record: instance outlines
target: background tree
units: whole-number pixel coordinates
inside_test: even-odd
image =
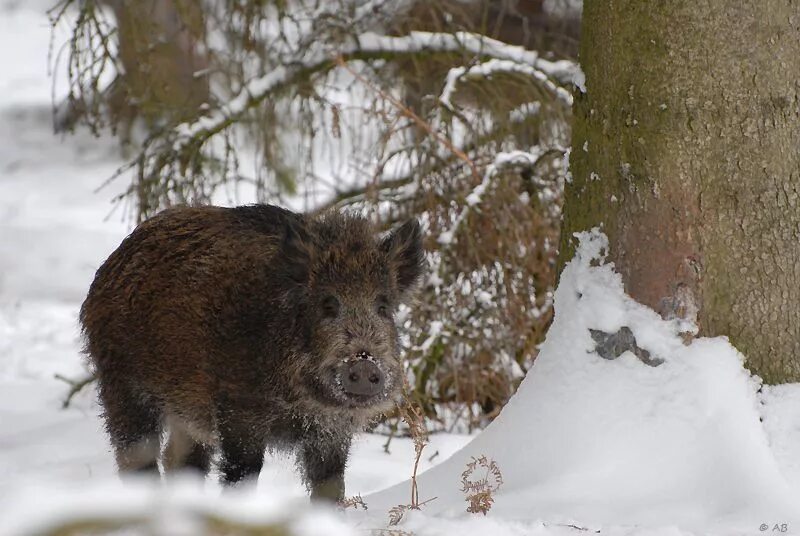
[[[187,0],[91,0],[82,3],[71,44],[68,67],[71,84],[67,98],[56,117],[56,131],[72,130],[77,123],[83,123],[96,132],[108,124],[126,148],[130,143],[135,121],[139,120],[146,131],[152,131],[162,126],[196,118],[211,97],[207,74],[208,64],[204,14],[200,3]],[[64,16],[74,2],[63,1],[51,11],[56,21]],[[113,81],[104,86],[101,78],[112,65]],[[106,11],[113,14],[114,27]]]
[[[113,113],[107,113],[110,91],[103,81],[115,76],[137,117],[154,110],[157,120],[145,119],[142,140],[116,178],[131,177],[127,193],[121,197],[138,221],[171,204],[220,202],[244,189],[246,200],[282,202],[299,193],[308,211],[342,208],[360,210],[385,227],[414,214],[426,225],[431,273],[418,306],[400,313],[407,330],[408,372],[420,403],[441,427],[481,426],[501,408],[534,358],[551,314],[551,296],[572,98],[570,91],[579,21],[557,3],[480,0],[327,0],[309,1],[232,0],[199,3],[168,0],[114,3],[112,11],[92,0],[63,0],[53,19],[74,21],[68,52],[72,102],[92,103],[74,124],[119,124]],[[130,58],[149,58],[171,34],[181,46],[164,47],[166,73]],[[150,89],[192,87],[207,88],[208,96],[173,102],[170,93]],[[192,75],[175,78],[187,64],[201,67]],[[156,24],[168,12],[169,28]],[[153,26],[141,36],[131,29]]]
[[[586,3],[580,55],[588,92],[577,96],[571,166],[573,179],[566,189],[560,264],[572,257],[571,233],[600,225],[610,238],[611,255],[630,295],[660,312],[665,317],[697,321],[702,335],[726,335],[747,356],[749,368],[770,383],[800,382],[800,150],[800,20],[795,3],[788,0],[669,2],[599,1]]]

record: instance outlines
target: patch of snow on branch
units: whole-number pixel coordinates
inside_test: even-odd
[[[512,109],[509,113],[509,119],[513,122],[521,122],[532,116],[536,116],[541,110],[541,103],[537,101],[533,102],[524,103],[516,108]]]
[[[578,90],[585,94],[587,92],[585,75],[581,68],[577,66],[573,73],[572,83],[578,88]]]
[[[413,31],[406,36],[396,37],[372,33],[365,33],[358,37],[359,50],[363,52],[423,52],[427,51],[456,52],[466,52],[478,56],[511,61],[515,63],[529,65],[558,80],[566,82],[572,79],[575,63],[567,60],[551,61],[540,58],[537,52],[490,38],[485,35],[461,31],[452,33]]]

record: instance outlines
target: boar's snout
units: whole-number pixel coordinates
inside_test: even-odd
[[[379,366],[375,363],[369,354],[361,353],[356,359],[344,361],[339,367],[338,374],[341,379],[341,383],[342,387],[347,394],[372,397],[382,392],[385,385],[385,378],[383,373]]]

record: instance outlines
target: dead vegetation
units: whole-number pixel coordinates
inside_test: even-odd
[[[438,498],[433,497],[423,501],[419,501],[419,494],[417,478],[419,463],[424,449],[428,443],[428,434],[424,416],[421,410],[413,405],[406,392],[403,401],[398,407],[401,418],[407,425],[414,444],[415,456],[411,478],[411,496],[409,504],[396,505],[388,511],[390,527],[399,524],[408,510],[420,510],[426,504]]]
[[[472,461],[468,463],[461,477],[462,490],[466,495],[466,499],[469,503],[466,512],[487,514],[494,502],[493,494],[503,485],[502,473],[494,460],[489,460],[484,454],[478,458],[472,457]]]
[[[362,499],[361,495],[354,495],[356,496],[348,497],[343,499],[338,502],[338,506],[343,509],[351,508],[356,510],[361,509],[365,511],[368,510],[368,506]]]

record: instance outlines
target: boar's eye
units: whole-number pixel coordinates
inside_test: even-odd
[[[339,300],[333,295],[329,295],[323,299],[322,303],[322,307],[323,313],[326,317],[333,318],[337,317],[339,312],[340,306]]]
[[[390,307],[388,298],[384,296],[380,296],[377,301],[376,309],[379,315],[388,318],[390,317]]]

